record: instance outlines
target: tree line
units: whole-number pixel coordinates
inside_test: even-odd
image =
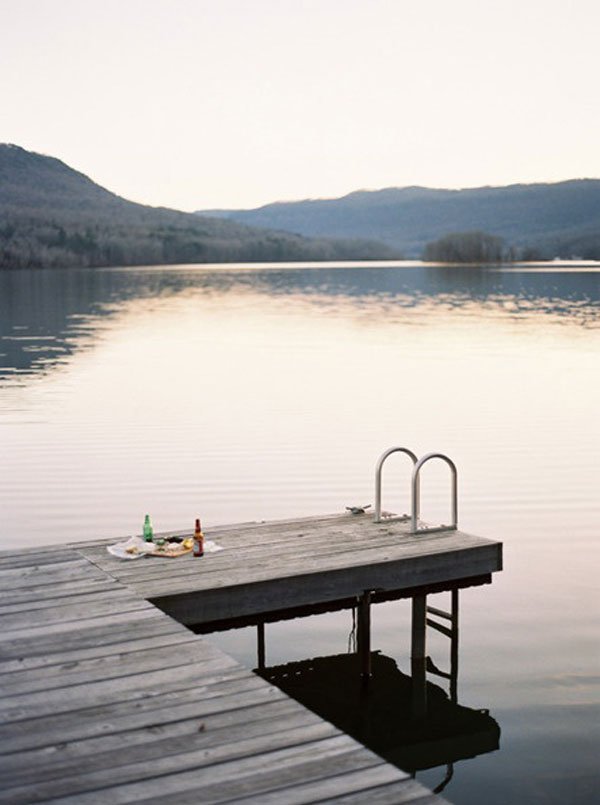
[[[0,220],[0,268],[94,267],[98,266],[190,263],[259,262],[370,259],[384,259],[394,255],[393,250],[380,243],[354,240],[314,239],[296,235],[265,230],[254,230],[231,223],[220,228],[221,222],[204,221],[200,218],[191,226],[173,222],[107,220],[105,216],[70,216],[62,214],[57,218],[40,214],[39,208],[27,214],[18,209],[8,211],[4,207]]]
[[[548,238],[537,243],[518,247],[507,244],[503,238],[480,231],[450,233],[426,245],[423,254],[423,261],[430,262],[487,264],[517,261],[521,262],[550,260],[556,257],[571,259],[596,260],[600,259],[600,232],[582,236]]]

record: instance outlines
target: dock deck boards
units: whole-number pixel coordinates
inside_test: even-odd
[[[0,553],[0,803],[179,803],[247,802],[252,803],[437,803],[441,801],[405,774],[282,693],[156,607],[151,601],[182,602],[176,615],[186,622],[219,619],[353,596],[367,589],[399,589],[466,578],[500,570],[500,544],[454,531],[411,537],[404,523],[374,524],[368,517],[343,516],[224,527],[207,534],[225,550],[197,558],[117,560],[106,551],[106,541]]]
[[[198,559],[188,555],[176,560],[156,559],[122,563],[110,556],[102,545],[81,546],[81,553],[117,580],[137,591],[145,599],[154,601],[183,623],[194,624],[328,602],[355,597],[365,590],[398,591],[481,576],[500,570],[502,565],[502,543],[451,530],[415,535],[409,534],[409,523],[398,521],[374,523],[371,516],[345,514],[215,528],[207,536],[225,549]]]

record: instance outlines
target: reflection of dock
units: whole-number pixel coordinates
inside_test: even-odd
[[[433,614],[448,619],[451,627],[435,626],[451,636],[452,682],[455,694],[458,627],[458,589],[491,581],[491,574],[501,568],[501,544],[458,532],[455,519],[451,527],[415,531],[405,519],[374,521],[363,513],[214,528],[209,535],[225,549],[202,558],[152,559],[124,563],[106,552],[107,541],[0,553],[0,772],[5,802],[26,803],[51,800],[74,804],[143,801],[287,803],[315,802],[343,797],[345,803],[364,803],[377,791],[377,803],[398,803],[429,794],[414,780],[234,661],[181,624],[206,632],[250,623],[257,624],[259,668],[266,664],[265,622],[329,609],[358,608],[357,684],[374,673],[370,639],[371,604],[406,597],[413,599],[411,712],[425,724],[436,710],[434,693],[427,703],[425,632]],[[450,614],[427,606],[427,593],[452,590]],[[418,495],[413,495],[413,514],[418,510]],[[381,658],[374,661],[377,679]]]
[[[500,730],[494,719],[486,712],[461,706],[451,700],[439,686],[428,684],[428,706],[426,718],[412,717],[412,679],[400,672],[393,660],[378,653],[372,653],[372,679],[366,687],[360,677],[359,659],[356,654],[323,657],[266,668],[259,672],[263,677],[312,710],[404,770],[411,773],[440,766],[449,766],[456,762],[495,750],[499,747]]]

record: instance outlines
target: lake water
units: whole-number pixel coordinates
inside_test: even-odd
[[[372,503],[375,459],[390,445],[405,445],[420,455],[435,449],[452,456],[459,468],[459,524],[462,529],[505,542],[505,569],[488,585],[461,594],[460,704],[487,709],[501,728],[500,749],[458,763],[443,794],[454,803],[591,803],[597,801],[599,726],[598,544],[600,533],[600,270],[593,266],[553,266],[545,268],[448,268],[403,263],[385,264],[266,266],[186,266],[116,269],[0,272],[0,549],[138,533],[148,511],[157,530],[188,527],[200,515],[208,535],[212,524],[343,511],[345,506]],[[267,660],[274,664],[346,651],[352,618],[343,612],[267,626]],[[397,602],[374,607],[373,644],[408,672],[409,603]],[[423,518],[439,522],[448,517],[448,488],[443,466],[428,468],[423,477]],[[214,641],[252,668],[255,663],[255,635],[250,629],[216,635]],[[384,507],[406,511],[406,469],[400,459],[386,477]],[[432,637],[428,648],[438,666],[447,665],[445,638]],[[445,775],[442,767],[417,774],[431,788]]]

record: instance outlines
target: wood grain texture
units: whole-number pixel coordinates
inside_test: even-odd
[[[374,524],[370,517],[337,516],[223,526],[206,534],[225,549],[198,559],[189,555],[163,563],[152,557],[126,562],[111,557],[103,540],[0,554],[0,803],[117,803],[212,802],[269,803],[410,803],[422,805],[444,801],[351,739],[182,625],[352,598],[368,590],[394,591],[488,574],[501,569],[501,544],[458,532],[444,532],[414,537],[401,522]],[[181,622],[155,607],[156,600]]]
[[[82,547],[80,552],[116,579],[136,590],[146,599],[160,601],[159,605],[183,623],[199,623],[319,602],[325,602],[361,594],[366,589],[396,590],[475,576],[500,570],[502,565],[501,544],[457,531],[449,531],[413,536],[407,523],[374,523],[369,516],[332,515],[277,523],[248,524],[238,528],[214,529],[210,536],[225,550],[199,559],[187,556],[165,568],[148,559],[133,563],[119,563],[100,546]]]

